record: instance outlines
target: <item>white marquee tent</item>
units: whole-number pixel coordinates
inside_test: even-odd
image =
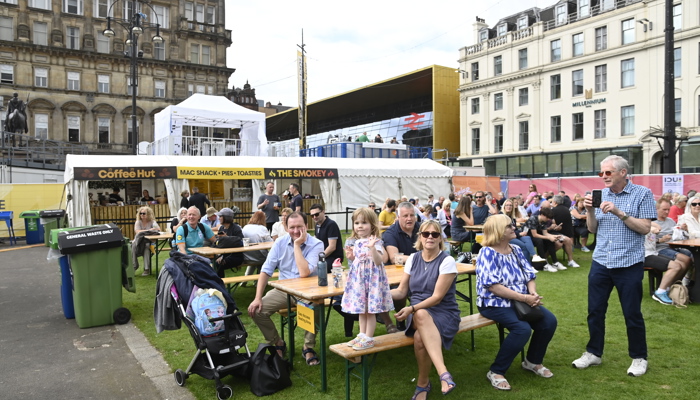
[[[366,207],[369,201],[373,201],[380,205],[388,197],[397,199],[404,195],[408,197],[420,196],[424,200],[429,194],[446,195],[452,191],[451,180],[453,173],[452,169],[429,159],[352,159],[313,157],[206,157],[180,156],[109,156],[67,155],[64,181],[72,200],[67,204],[70,226],[80,226],[89,224],[91,220],[88,199],[88,180],[73,179],[87,168],[115,168],[126,169],[138,167],[239,168],[254,168],[337,169],[338,175],[336,179],[319,179],[320,191],[328,212],[344,211],[346,207]],[[174,216],[179,207],[180,193],[183,188],[189,187],[188,179],[164,179],[171,212]],[[261,193],[262,180],[253,180],[253,201],[257,200]],[[280,186],[279,181],[274,181],[279,195],[285,188]]]
[[[193,94],[181,103],[169,106],[155,115],[154,137],[156,142],[168,139],[175,145],[181,140],[183,126],[195,126],[221,128],[240,128],[240,138],[243,144],[240,155],[267,156],[267,143],[265,127],[265,117],[264,113],[253,111],[235,104],[225,97],[200,94]],[[167,154],[177,154],[178,146],[168,146]]]

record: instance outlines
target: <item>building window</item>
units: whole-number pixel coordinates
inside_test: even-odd
[[[480,99],[477,97],[471,99],[471,114],[479,114],[480,112]]]
[[[479,63],[477,62],[475,62],[471,64],[471,68],[472,80],[474,82],[479,80]]]
[[[590,4],[589,0],[579,0],[578,3],[578,14],[579,18],[585,18],[590,16]]]
[[[13,26],[13,18],[0,16],[0,40],[10,41],[14,41]]]
[[[503,93],[498,93],[494,94],[494,110],[502,110],[503,108]]]
[[[67,89],[70,90],[80,90],[80,73],[78,72],[67,72]]]
[[[680,98],[676,98],[675,100],[674,98],[674,117],[675,127],[680,127],[681,125],[681,105],[682,101]]]
[[[158,43],[154,43],[154,59],[159,60],[165,60],[165,44],[164,42],[160,42]]]
[[[517,23],[517,29],[520,30],[524,29],[528,27],[528,16],[525,15],[518,18]]]
[[[494,128],[494,152],[497,153],[501,153],[503,150],[503,125],[495,125]]]
[[[528,53],[527,49],[520,49],[519,52],[519,69],[522,70],[527,68],[528,66]]]
[[[615,4],[615,0],[600,0],[599,4],[600,6],[600,10],[601,12],[606,11],[613,9]]]
[[[188,88],[187,95],[188,97],[194,94],[194,85],[192,84],[188,84]]]
[[[488,30],[487,28],[483,28],[483,29],[479,31],[479,43],[481,43],[488,40]]]
[[[67,116],[68,140],[70,142],[80,142],[80,116]]]
[[[96,18],[103,18],[112,17],[113,13],[110,8],[110,0],[95,0],[94,11]]]
[[[502,74],[502,56],[497,56],[495,57],[494,58],[494,75],[496,75],[497,76]]]
[[[594,137],[597,139],[606,137],[606,110],[595,110],[594,115],[594,123],[595,121],[594,130]]]
[[[14,84],[14,69],[12,65],[2,64],[0,64],[0,83],[5,84]]]
[[[629,136],[634,135],[635,106],[634,105],[630,106],[625,106],[621,107],[621,136]]]
[[[635,40],[635,30],[634,19],[630,19],[622,21],[622,45],[633,43]]]
[[[674,48],[674,78],[680,78],[681,76],[681,48]]]
[[[572,72],[572,96],[574,97],[583,95],[584,91],[583,72],[582,68],[581,70],[576,70]]]
[[[102,144],[106,144],[110,143],[110,119],[108,118],[98,117],[98,143]]]
[[[205,22],[208,24],[213,25],[215,24],[215,7],[211,6],[207,6],[205,18]]]
[[[190,21],[194,21],[194,3],[192,2],[185,2],[185,16],[186,20]]]
[[[79,50],[80,48],[80,29],[76,27],[67,27],[67,39],[66,46],[68,49],[72,49]]]
[[[561,116],[553,116],[550,118],[550,122],[551,128],[550,127],[551,136],[551,142],[553,143],[557,143],[561,142]]]
[[[214,95],[214,86],[212,85],[207,85],[207,94],[210,95]],[[249,98],[249,103],[253,104],[253,98]]]
[[[63,0],[63,12],[71,14],[82,15],[83,15],[83,0]]]
[[[528,88],[520,88],[519,90],[519,94],[518,98],[519,102],[519,106],[524,106],[528,105],[529,101],[529,93]]]
[[[154,96],[157,98],[165,98],[166,96],[166,82],[162,80],[156,80],[154,84],[155,91]]]
[[[47,23],[37,22],[33,22],[33,44],[40,45],[44,46],[48,45]]]
[[[607,49],[607,28],[608,27],[604,26],[595,29],[595,50],[597,51],[601,51]]]
[[[35,87],[48,87],[48,69],[44,68],[36,68],[34,69],[35,75]]]
[[[136,7],[136,10],[134,10],[134,4],[130,1],[127,1],[123,2],[123,14],[124,18],[128,19],[132,18],[135,12],[140,14],[142,10],[142,6],[140,2],[134,2]]]
[[[556,26],[557,25],[562,25],[567,23],[567,4],[561,4],[563,5],[558,5],[555,9]]]
[[[138,81],[138,79],[134,81],[135,85],[136,86],[133,86],[132,85],[132,80],[130,76],[126,76],[127,90],[127,95],[132,96],[133,91],[135,87],[136,89],[136,95],[139,96]]]
[[[528,150],[529,146],[529,125],[528,121],[519,121],[519,151]]]
[[[500,25],[497,28],[497,36],[504,36],[507,32],[507,27],[505,23]]]
[[[49,10],[51,10],[51,1],[49,0],[29,0],[29,7],[40,9]]]
[[[682,3],[681,5],[680,3],[673,6],[673,24],[674,30],[678,30],[682,29]]]
[[[607,65],[600,65],[595,67],[595,93],[603,92],[607,91]]]
[[[584,53],[584,39],[583,33],[578,33],[580,34],[574,34],[572,37],[572,43],[573,51],[572,55],[573,57],[582,56]]]
[[[210,46],[201,45],[197,44],[191,44],[191,62],[200,64],[205,65],[211,65],[211,50]]]
[[[110,53],[110,38],[106,36],[105,37],[101,31],[96,34],[97,40],[96,42],[97,46],[97,52],[100,53],[106,54]]]
[[[560,99],[561,97],[561,76],[558,74],[550,76],[550,96],[551,100]]]
[[[577,140],[583,140],[584,134],[584,128],[583,113],[573,113],[572,116],[572,140],[576,141]]]
[[[203,85],[196,85],[196,93],[201,94],[205,94],[205,86]]]
[[[211,47],[209,46],[202,46],[202,57],[201,64],[206,65],[211,65]]]
[[[622,88],[634,86],[635,84],[635,68],[634,59],[621,60],[621,86]]]
[[[472,150],[471,154],[474,155],[478,155],[480,152],[480,128],[472,128]]]
[[[98,93],[110,93],[110,76],[108,75],[99,75],[97,76],[98,80]]]
[[[553,62],[562,60],[561,59],[561,41],[562,40],[559,39],[551,41],[551,61]]]
[[[161,28],[169,29],[169,9],[167,6],[153,5],[153,9],[156,11],[151,10],[151,22],[160,24]]]
[[[40,139],[48,139],[48,126],[49,128],[48,119],[48,114],[39,113],[34,115],[34,124],[35,138]]]

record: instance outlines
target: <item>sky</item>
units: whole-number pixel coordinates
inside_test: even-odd
[[[410,0],[398,1],[384,0],[344,2],[309,0],[290,1],[272,0],[261,1],[239,0],[225,0],[226,28],[232,31],[232,44],[227,53],[227,67],[237,69],[230,78],[229,87],[242,88],[246,81],[255,89],[257,100],[294,107],[298,106],[298,91],[296,69],[297,50],[302,43],[302,29],[307,61],[307,102],[311,103],[432,65],[458,68],[459,49],[475,43],[473,24],[477,16],[484,19],[491,28],[502,18],[532,7],[544,8],[554,4],[557,0],[435,0],[431,2]]]

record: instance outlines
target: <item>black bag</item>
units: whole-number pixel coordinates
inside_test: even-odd
[[[512,306],[515,310],[518,319],[527,322],[534,322],[538,321],[543,318],[543,313],[539,306],[532,307],[524,302],[513,300],[511,300]]]
[[[292,385],[289,367],[286,361],[279,356],[274,346],[264,343],[260,343],[256,351],[251,357],[249,365],[250,381],[251,392],[257,396],[265,396],[275,393]]]
[[[212,247],[219,248],[236,248],[243,247],[243,245],[241,237],[235,236],[219,236],[216,241]]]

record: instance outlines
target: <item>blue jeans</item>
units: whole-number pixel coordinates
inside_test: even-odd
[[[530,339],[530,344],[528,348],[526,357],[528,361],[534,364],[542,364],[548,346],[557,328],[557,318],[544,307],[540,306],[545,316],[540,321],[529,323],[518,319],[514,309],[510,307],[479,307],[480,314],[497,322],[507,329],[508,333],[503,342],[490,369],[494,373],[504,376],[513,361]]]
[[[516,245],[522,249],[525,257],[529,261],[536,253],[536,251],[532,239],[528,236],[524,236],[513,239],[508,243]]]
[[[687,256],[692,260],[693,260],[693,255],[691,251],[685,248],[671,248],[669,247],[658,251],[658,254],[665,257],[675,260],[678,253],[680,253]]]
[[[599,357],[603,355],[605,336],[605,322],[609,299],[613,288],[617,289],[618,295],[627,329],[628,345],[628,353],[631,358],[647,358],[647,350],[645,324],[641,309],[641,305],[643,294],[642,282],[644,273],[644,263],[642,262],[623,268],[613,268],[609,269],[593,260],[588,278],[588,315],[587,319],[590,338],[586,347],[587,351]]]

